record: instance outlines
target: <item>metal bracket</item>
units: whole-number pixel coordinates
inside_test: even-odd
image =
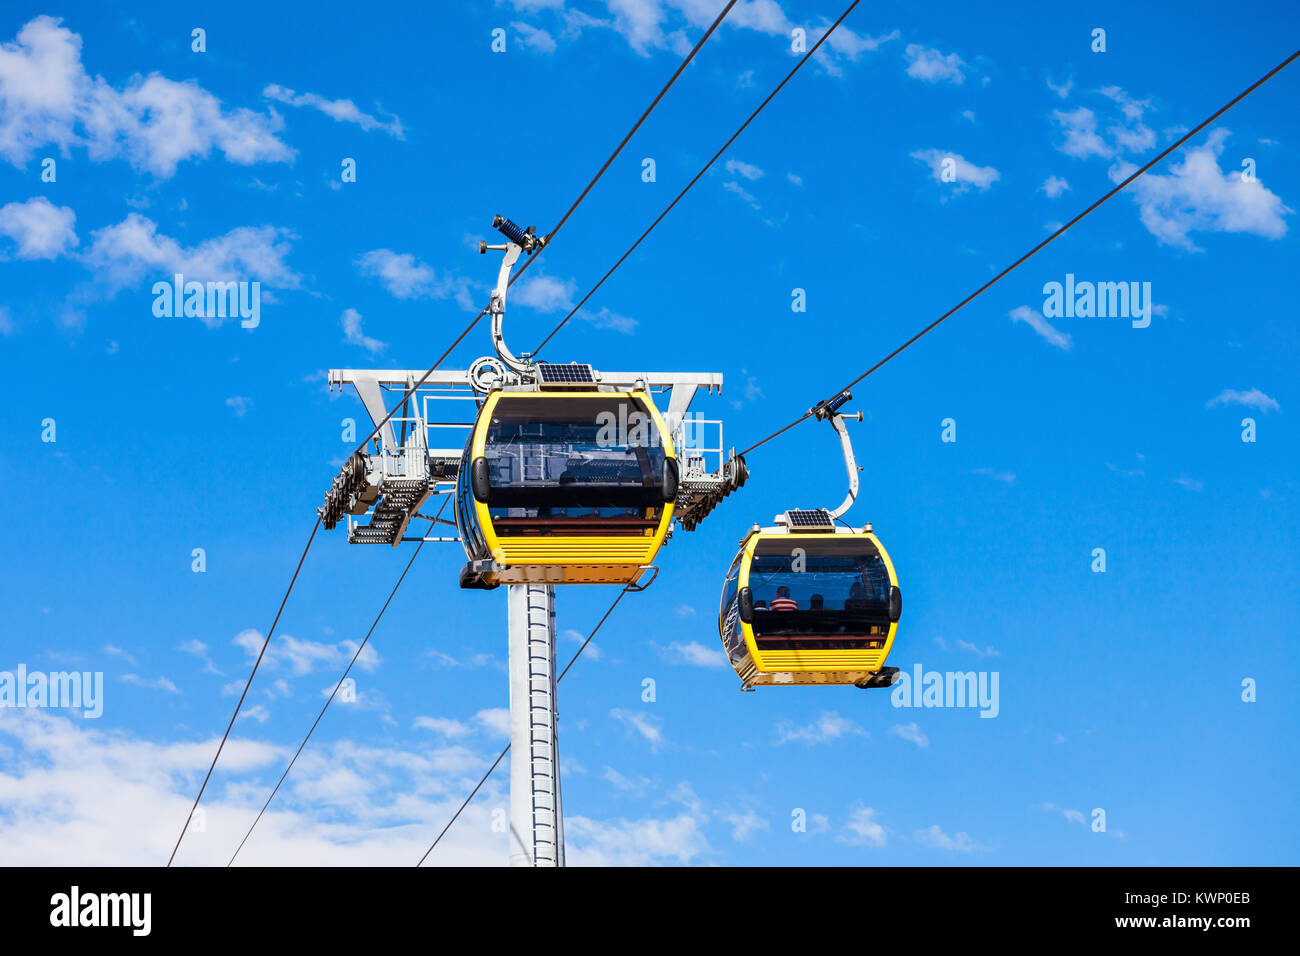
[[[489,309],[492,317],[491,332],[496,353],[504,364],[519,374],[531,374],[532,361],[517,357],[510,351],[505,342],[502,329],[507,291],[510,284],[510,274],[521,253],[532,254],[546,245],[546,237],[538,238],[533,227],[522,229],[510,220],[498,215],[493,218],[493,226],[505,235],[509,241],[500,245],[490,245],[485,241],[480,241],[479,252],[483,254],[490,250],[504,252],[495,289],[492,295]]]
[[[638,570],[637,576],[634,581],[626,586],[626,590],[630,593],[638,593],[647,589],[652,585],[657,578],[659,571],[657,566],[649,565],[651,566],[641,566]],[[649,580],[642,584],[641,577],[647,571],[652,572]]]
[[[859,471],[844,421],[848,419],[863,420],[863,413],[859,411],[853,415],[840,414],[838,410],[853,398],[850,391],[846,390],[810,408],[808,413],[821,421],[829,420],[839,435],[849,481],[849,487],[847,496],[838,508],[828,512],[832,519],[836,519],[848,511],[855,501],[859,490]]]

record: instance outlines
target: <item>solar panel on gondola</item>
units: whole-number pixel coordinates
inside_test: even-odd
[[[579,385],[595,385],[595,380],[592,366],[578,363],[562,364],[539,363],[535,366],[538,376],[539,385],[546,386]]]
[[[786,511],[787,523],[789,527],[807,531],[826,530],[834,530],[835,526],[834,520],[827,509],[804,510],[797,509]]]

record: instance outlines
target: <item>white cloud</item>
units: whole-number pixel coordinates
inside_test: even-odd
[[[877,811],[871,807],[859,806],[852,810],[842,833],[836,838],[838,842],[854,845],[862,845],[880,847],[884,846],[887,840],[886,831],[876,818]]]
[[[982,467],[971,470],[973,474],[985,476],[997,481],[1010,485],[1014,483],[1016,477],[1014,473],[999,471],[991,467]]]
[[[1280,405],[1277,400],[1266,394],[1256,387],[1248,390],[1225,389],[1206,403],[1206,407],[1210,408],[1222,405],[1238,405],[1254,408],[1261,412],[1280,411]]]
[[[1191,251],[1200,251],[1190,238],[1192,232],[1241,232],[1278,240],[1288,231],[1285,216],[1292,211],[1258,179],[1244,180],[1239,170],[1222,171],[1217,163],[1229,131],[1220,128],[1211,133],[1206,143],[1183,154],[1182,161],[1169,167],[1167,173],[1148,172],[1127,187],[1139,207],[1142,224],[1161,242]],[[1109,178],[1118,183],[1132,173],[1136,167],[1121,161],[1112,166]]]
[[[11,312],[7,306],[0,306],[0,336],[9,337],[15,332],[17,327],[12,318]]]
[[[244,418],[248,411],[253,405],[253,399],[247,396],[230,396],[225,399],[226,406],[232,409],[237,417]]]
[[[937,49],[925,47],[919,44],[908,44],[905,49],[905,58],[908,63],[906,72],[910,76],[929,83],[949,82],[960,86],[966,77],[961,68],[965,66],[964,61],[955,53],[944,55]]]
[[[303,676],[320,667],[340,668],[350,660],[356,648],[356,643],[344,640],[335,645],[295,638],[289,635],[279,635],[270,643],[263,658],[262,667],[271,668],[287,666],[294,676]],[[243,649],[250,662],[255,661],[265,639],[256,629],[246,629],[237,634],[232,643]],[[372,644],[368,644],[357,659],[356,666],[367,672],[374,672],[382,663]]]
[[[932,179],[944,185],[952,187],[952,192],[959,194],[965,192],[972,186],[984,191],[1001,178],[999,171],[990,166],[981,167],[970,162],[958,154],[935,149],[914,150],[909,156],[930,167]],[[951,167],[955,179],[949,183],[944,180],[945,166]]]
[[[1080,810],[1061,807],[1050,801],[1035,805],[1030,808],[1049,813],[1055,813],[1059,812],[1066,821],[1084,826],[1088,825],[1088,816]],[[1124,839],[1126,834],[1121,830],[1106,830],[1107,834],[1118,839]]]
[[[1085,159],[1092,155],[1107,158],[1113,156],[1113,151],[1096,131],[1097,121],[1095,113],[1086,107],[1081,106],[1071,111],[1053,110],[1052,118],[1065,134],[1065,141],[1055,147],[1060,151],[1075,158]]]
[[[996,656],[1000,656],[1000,652],[988,645],[981,647],[971,642],[962,639],[958,639],[955,646],[959,649],[973,653],[981,657]]]
[[[489,708],[478,711],[474,719],[490,732],[499,736],[510,736],[510,723],[509,710],[505,708]]]
[[[778,743],[797,741],[812,743],[824,743],[844,737],[856,735],[866,737],[868,733],[855,723],[833,711],[828,711],[821,714],[811,725],[797,726],[789,722],[782,722],[777,725]]]
[[[173,682],[165,677],[160,677],[153,679],[147,679],[133,673],[127,673],[120,678],[123,682],[146,688],[162,690],[174,694],[178,694],[179,690]]]
[[[389,293],[400,299],[454,299],[460,307],[468,311],[478,311],[471,297],[472,282],[461,277],[439,277],[430,266],[408,253],[400,254],[385,248],[368,251],[356,260],[362,274],[377,278]]]
[[[1047,87],[1060,98],[1065,100],[1069,96],[1074,84],[1073,78],[1069,78],[1064,84],[1056,85],[1049,77],[1046,81]]]
[[[14,258],[26,260],[53,259],[65,254],[78,244],[75,228],[75,213],[70,207],[56,206],[43,196],[36,196],[22,203],[12,201],[0,208],[0,235],[12,239],[15,245]],[[0,259],[6,257],[0,252]]]
[[[145,77],[134,75],[121,90],[86,72],[81,60],[82,38],[61,25],[61,20],[40,15],[24,25],[13,42],[0,45],[0,157],[21,168],[37,150],[53,146],[67,156],[72,146],[85,146],[92,161],[121,157],[163,179],[172,176],[181,161],[209,156],[215,148],[233,163],[292,162],[295,152],[277,137],[283,122],[274,112],[264,114],[246,109],[230,109],[194,81],[176,82],[154,72]]]
[[[360,110],[351,99],[330,100],[313,93],[299,93],[276,84],[270,84],[263,89],[263,97],[295,107],[306,107],[318,110],[336,121],[355,124],[366,131],[381,130],[400,140],[405,140],[405,132],[399,118],[390,114],[387,122]]]
[[[770,829],[770,822],[752,810],[748,810],[743,813],[736,811],[727,812],[721,815],[721,819],[731,826],[733,839],[739,842],[746,842],[754,836],[757,832]]]
[[[605,766],[602,777],[617,789],[623,792],[638,795],[644,792],[651,782],[648,778],[641,776],[634,779],[625,776],[611,767]]]
[[[262,724],[266,723],[270,716],[270,711],[264,705],[258,704],[254,704],[245,706],[241,708],[238,716],[238,720],[254,720]]]
[[[342,313],[341,322],[346,342],[362,347],[373,355],[386,350],[386,343],[365,335],[362,328],[362,316],[356,309],[348,308]]]
[[[951,836],[947,834],[937,825],[933,825],[928,828],[916,831],[914,836],[916,840],[924,845],[939,849],[960,852],[971,852],[985,848],[973,841],[966,832],[958,832]]]
[[[177,648],[183,653],[193,655],[204,663],[204,673],[221,674],[208,654],[208,647],[203,641],[192,639],[181,643]]]
[[[747,180],[754,181],[762,178],[765,174],[762,169],[754,165],[741,161],[733,159],[728,159],[725,164],[725,168],[728,173],[732,175],[738,175]]]
[[[734,194],[746,203],[756,210],[761,208],[755,197],[750,193],[738,182],[734,180],[723,182],[723,189]]]
[[[583,310],[576,314],[578,318],[596,328],[610,329],[623,334],[633,334],[638,324],[638,320],[633,318],[616,313],[606,307],[602,307],[601,309],[593,313]]]
[[[706,646],[697,642],[673,642],[663,652],[663,656],[671,662],[706,668],[721,667],[727,663],[720,649],[716,647]]]
[[[598,821],[585,816],[570,816],[565,819],[566,857],[570,863],[582,866],[642,866],[666,864],[687,865],[710,850],[700,820],[691,814],[682,813],[667,819],[644,818],[637,820],[618,819],[607,821]]]
[[[1064,178],[1053,175],[1047,178],[1039,188],[1046,193],[1049,198],[1055,198],[1059,196],[1070,189],[1069,184]]]
[[[1026,305],[1021,305],[1009,313],[1011,319],[1015,322],[1023,322],[1031,327],[1036,333],[1050,344],[1064,350],[1069,350],[1072,346],[1072,338],[1070,334],[1060,331],[1044,318],[1040,311],[1035,310]]]
[[[80,257],[82,264],[93,272],[95,279],[113,292],[147,279],[170,281],[174,273],[183,273],[187,281],[256,281],[283,288],[297,288],[302,278],[285,263],[293,234],[286,230],[268,226],[240,227],[191,247],[182,246],[177,240],[158,233],[156,223],[133,211],[120,223],[93,231],[89,248]],[[205,323],[220,323],[222,319],[206,318]]]
[[[564,629],[561,633],[561,637],[571,642],[579,644],[581,646],[586,639],[586,635],[573,629]],[[597,644],[594,641],[587,644],[582,652],[584,658],[593,661],[601,659],[601,652]]]
[[[55,714],[0,708],[0,747],[13,756],[0,767],[0,840],[7,862],[17,865],[114,866],[157,866],[167,859],[217,745],[217,739],[156,743],[124,732],[104,732]],[[409,751],[341,740],[304,751],[286,785],[239,856],[239,865],[412,866],[430,843],[432,821],[448,820],[489,760],[456,746]],[[210,786],[203,803],[205,830],[187,833],[176,862],[181,865],[224,866],[291,754],[268,743],[234,733],[223,750],[218,774],[222,786]],[[507,862],[506,836],[492,831],[490,814],[504,796],[494,780],[488,782],[484,799],[471,804],[429,860],[429,865],[493,865]],[[587,843],[575,840],[571,855],[575,863],[587,860]],[[258,728],[256,716],[238,726]],[[660,859],[647,847],[647,860]]]
[[[906,741],[912,742],[920,748],[928,747],[930,741],[927,735],[922,731],[916,722],[905,724],[896,724],[891,727],[890,733]]]
[[[424,716],[419,716],[413,721],[413,726],[418,729],[429,730],[442,736],[451,739],[467,736],[472,732],[472,728],[462,722],[448,718],[439,718]]]
[[[652,716],[642,711],[633,711],[620,708],[615,708],[610,711],[610,716],[616,719],[637,733],[649,743],[652,751],[657,751],[666,741],[662,731],[662,719]]]
[[[566,6],[563,0],[508,0],[515,10],[527,13],[554,17],[560,38],[570,41],[588,30],[610,30],[620,35],[636,54],[649,57],[654,51],[665,50],[684,57],[702,31],[716,18],[719,5],[711,0],[603,0],[604,17]],[[802,25],[806,31],[808,48],[812,46],[831,24],[823,17],[816,23],[799,24],[790,19],[776,0],[752,0],[737,5],[722,23],[722,30],[750,30],[788,42],[794,27]],[[841,62],[855,60],[900,36],[897,30],[877,37],[858,33],[845,25],[840,25],[813,58],[831,76],[842,76]],[[537,43],[530,34],[519,38],[527,46]],[[523,34],[520,22],[511,26]],[[746,85],[744,73],[739,85]]]
[[[524,306],[545,313],[572,310],[577,283],[573,280],[562,280],[546,274],[532,274],[510,291],[508,305]]]
[[[111,656],[120,657],[132,666],[136,666],[137,662],[133,656],[122,648],[110,643],[104,646],[103,651]]]
[[[547,55],[553,54],[557,48],[557,44],[553,36],[547,31],[520,21],[514,21],[509,25],[516,31],[519,40],[525,48]]]

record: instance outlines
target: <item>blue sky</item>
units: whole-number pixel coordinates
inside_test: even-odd
[[[626,599],[560,690],[570,862],[626,864],[1296,864],[1295,789],[1298,461],[1294,410],[1298,67],[1292,66],[1122,195],[854,391],[863,491],[850,519],[873,522],[896,566],[906,601],[891,665],[1000,674],[1000,711],[895,708],[888,693],[839,688],[739,693],[716,643],[717,590],[743,529],[789,507],[835,505],[844,473],[831,429],[808,422],[752,455],[752,480],[694,532],[674,535],[652,590]],[[8,4],[0,18],[0,352],[11,497],[0,554],[0,669],[104,671],[104,716],[0,708],[0,860],[27,863],[156,863],[165,860],[342,455],[341,420],[364,415],[354,396],[326,393],[326,368],[427,367],[486,301],[497,263],[473,252],[495,212],[549,230],[715,14],[719,0],[504,0],[404,6],[381,18],[347,4],[312,4],[274,18],[255,4],[139,5],[131,17],[91,4]],[[1212,4],[1091,4],[1075,13],[1018,3],[992,18],[965,4],[865,3],[546,351],[552,360],[725,373],[725,390],[692,409],[725,420],[726,443],[743,448],[831,394],[1292,52],[1300,25],[1294,4],[1265,3],[1243,18]],[[459,547],[427,545],[387,614],[357,675],[359,702],[333,706],[241,861],[413,864],[505,742],[505,595],[458,591]],[[512,296],[507,332],[517,352],[541,339],[791,67],[790,29],[816,36],[841,5],[786,1],[740,4]],[[224,863],[409,557],[407,550],[350,546],[338,530],[318,537],[207,797],[206,829],[186,837],[181,863]],[[262,282],[259,326],[154,316],[152,285],[180,268],[190,276]],[[1066,278],[1151,283],[1152,319],[1042,317],[1043,285]],[[502,767],[431,861],[500,864],[507,850],[490,814],[506,804]],[[615,588],[561,590],[564,659],[612,601]],[[485,326],[453,355],[454,368],[491,351]],[[207,572],[191,572],[192,548],[206,550]],[[791,312],[792,290],[806,290],[807,313]]]

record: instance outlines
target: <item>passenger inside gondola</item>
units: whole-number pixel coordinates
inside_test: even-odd
[[[749,571],[749,582],[755,609],[766,604],[767,612],[753,620],[752,627],[760,650],[795,649],[862,649],[882,646],[889,630],[889,574],[879,553],[870,543],[844,536],[801,546],[806,553],[800,562],[792,561],[788,544],[760,545]]]

